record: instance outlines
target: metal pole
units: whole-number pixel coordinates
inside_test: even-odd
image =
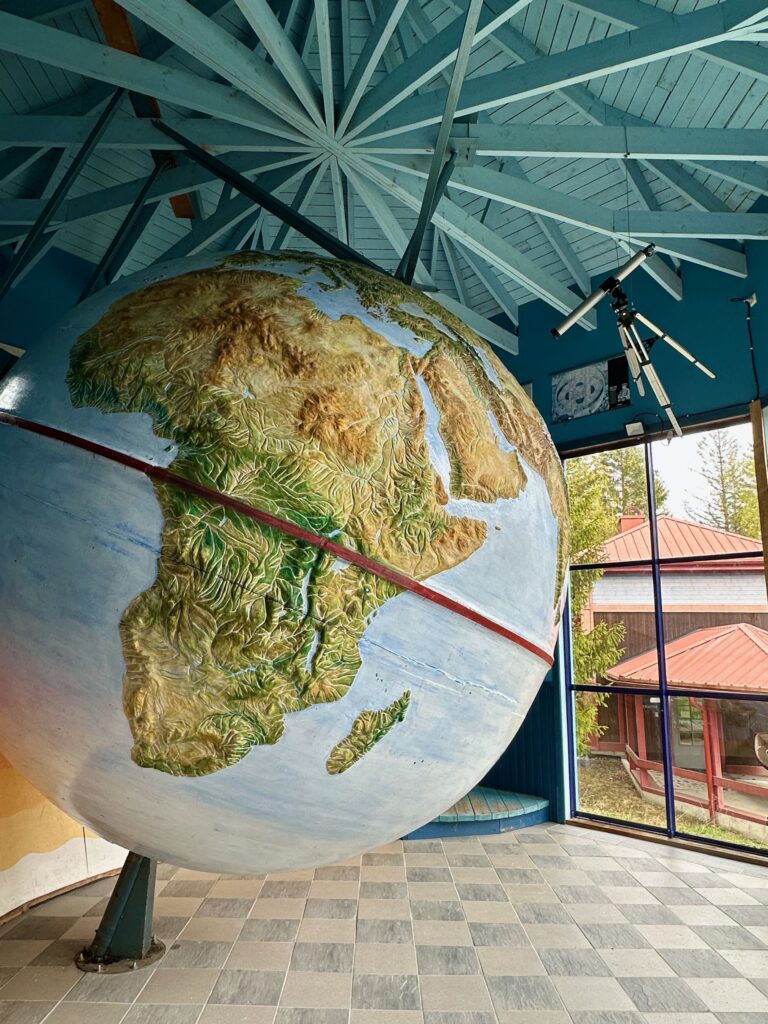
[[[145,180],[128,213],[118,229],[85,288],[80,296],[79,301],[83,301],[102,285],[110,282],[112,273],[121,260],[127,246],[133,242],[132,231],[139,220],[148,193],[168,164],[157,163],[150,174]]]
[[[676,818],[674,798],[674,785],[669,708],[669,691],[666,671],[662,584],[660,567],[652,450],[651,443],[645,442],[645,458],[646,480],[649,514],[649,526],[652,562],[651,566],[654,597],[654,609],[658,666],[659,670],[660,718],[662,753],[665,781],[665,800],[667,819],[667,835],[673,837],[676,831]]]
[[[101,136],[116,112],[125,92],[123,89],[118,89],[107,104],[87,138],[77,153],[8,267],[0,282],[0,301],[5,296],[35,250],[39,240],[46,230],[74,181],[92,154]]]
[[[185,147],[191,158],[262,207],[337,258],[358,263],[381,272],[377,264],[312,222],[256,184],[236,171],[223,161],[195,144],[180,133],[163,122],[157,120],[152,123],[161,131]]]
[[[479,18],[484,0],[470,0],[453,70],[423,198],[415,229],[395,274],[397,278],[410,284],[413,279],[424,235],[441,195],[438,189],[443,176],[445,156],[461,90],[464,80]],[[446,178],[442,188],[448,183]]]

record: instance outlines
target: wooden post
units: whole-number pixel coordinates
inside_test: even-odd
[[[757,399],[750,403],[750,416],[752,427],[759,515],[763,550],[765,550],[768,533],[768,456],[766,445],[765,423],[761,401]],[[768,588],[768,571],[764,560],[764,573],[766,573],[766,584]]]

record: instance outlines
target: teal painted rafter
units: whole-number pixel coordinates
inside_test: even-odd
[[[302,140],[303,136],[269,110],[248,96],[240,94],[228,86],[202,79],[193,74],[120,51],[63,31],[0,12],[0,49],[93,78],[190,109],[260,129],[279,136]]]
[[[330,158],[316,160],[307,167],[294,197],[291,207],[299,213],[303,215],[315,194],[319,185],[326,174],[330,163]],[[270,248],[276,251],[284,249],[293,229],[283,221],[279,226]]]
[[[312,119],[318,126],[322,125],[319,91],[307,68],[276,15],[266,0],[235,0],[236,4],[278,69],[283,75]]]
[[[746,274],[746,262],[742,253],[701,239],[706,238],[768,238],[768,214],[706,213],[683,211],[632,211],[628,223],[626,211],[608,209],[525,180],[515,179],[508,175],[485,167],[464,167],[455,169],[449,188],[472,193],[508,205],[614,238],[624,238],[642,247],[653,238],[660,250],[709,267],[740,276]],[[407,188],[406,172],[423,179],[426,170],[412,165],[406,168],[402,164],[392,175],[392,179]]]
[[[420,47],[392,73],[366,95],[361,103],[353,120],[349,135],[350,139],[360,134],[366,127],[376,122],[405,98],[412,95],[419,87],[428,83],[439,73],[450,66],[457,56],[465,20],[463,13]],[[501,8],[502,14],[495,13],[485,3],[474,37],[475,46],[518,11],[527,6],[532,0],[509,0]],[[439,104],[442,112],[448,94],[433,99]]]
[[[474,252],[499,270],[560,311],[567,312],[573,307],[575,294],[541,268],[532,260],[475,219],[463,207],[444,197],[438,204],[433,217],[433,223],[447,235]],[[364,165],[364,172],[371,181],[412,209],[418,211],[422,200],[412,189],[409,182],[395,173],[390,175],[370,162]]]
[[[338,130],[344,132],[355,112],[375,70],[382,57],[409,0],[384,0],[361,53],[351,73],[342,98]]]
[[[517,101],[702,48],[728,39],[749,17],[768,12],[768,5],[762,0],[725,0],[725,2],[676,17],[661,34],[654,25],[643,27],[559,53],[542,57],[531,63],[471,79],[464,86],[457,113],[464,115],[495,108]],[[373,138],[437,122],[445,97],[444,90],[439,90],[404,101],[390,114],[378,117],[366,137]]]
[[[627,29],[645,26],[652,27],[663,34],[673,22],[676,16],[658,7],[636,0],[562,0],[568,5]],[[768,50],[757,47],[746,47],[739,42],[724,42],[710,49],[705,47],[698,52],[701,57],[740,73],[746,73],[768,83]],[[761,16],[768,17],[768,13],[764,9]],[[758,19],[761,12],[757,11]]]
[[[314,136],[316,126],[310,121],[295,94],[275,67],[256,55],[253,51],[185,0],[162,0],[161,4],[153,0],[122,0],[122,6],[228,81],[247,96],[251,97],[266,109],[272,111],[285,121]]]

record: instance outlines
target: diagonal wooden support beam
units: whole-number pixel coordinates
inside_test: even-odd
[[[458,48],[429,172],[415,229],[396,271],[396,277],[410,284],[412,280],[426,229],[432,218],[436,205],[445,189],[452,167],[449,160],[447,176],[444,171],[444,160],[460,94],[464,81],[477,26],[484,0],[470,0]]]

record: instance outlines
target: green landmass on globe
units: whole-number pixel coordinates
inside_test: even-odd
[[[347,736],[333,748],[328,758],[326,766],[330,775],[341,774],[353,765],[393,728],[399,722],[403,721],[410,705],[411,695],[410,691],[406,691],[402,696],[383,709],[377,710],[365,710],[357,716]]]
[[[114,303],[73,347],[67,380],[73,404],[111,412],[147,412],[156,434],[176,444],[173,472],[321,534],[422,581],[465,560],[483,544],[486,523],[448,514],[446,489],[431,462],[425,434],[427,416],[419,384],[427,386],[440,415],[440,434],[450,459],[452,497],[488,502],[520,495],[527,477],[516,452],[501,449],[489,417],[545,482],[558,524],[558,566],[554,594],[559,595],[568,553],[567,507],[561,469],[545,428],[526,394],[473,332],[427,296],[368,268],[304,254],[238,253],[218,265],[151,284]],[[359,644],[370,618],[400,588],[320,549],[172,485],[153,480],[164,523],[156,579],[126,607],[119,624],[125,664],[123,703],[134,741],[132,756],[137,765],[185,776],[206,775],[238,762],[255,745],[276,743],[284,733],[285,715],[345,696],[361,664]],[[353,314],[331,318],[299,292],[305,281],[275,271],[282,261],[324,273],[323,289],[353,289],[369,313],[405,328],[432,345],[423,357],[396,345]],[[364,711],[327,760],[331,774],[347,770],[404,716],[410,697],[406,694],[382,711]],[[478,349],[500,368],[500,387],[489,379]]]

